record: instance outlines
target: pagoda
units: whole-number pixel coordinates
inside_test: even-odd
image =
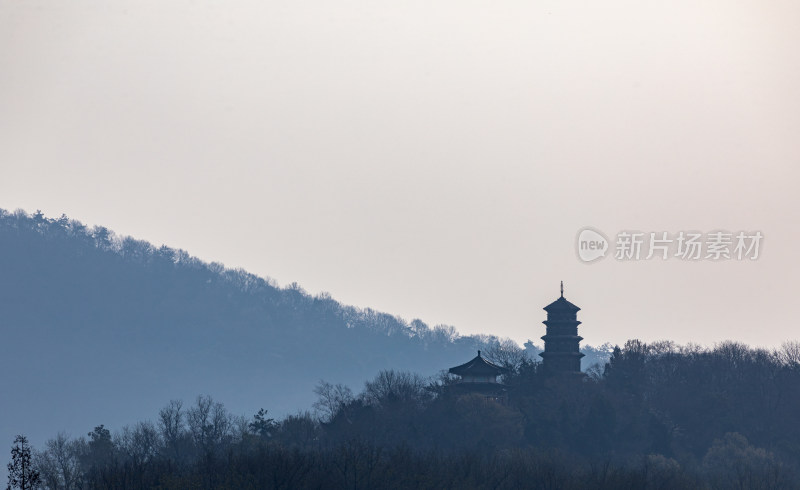
[[[581,322],[577,320],[577,312],[581,309],[564,298],[563,280],[561,286],[561,295],[556,301],[543,308],[547,313],[547,320],[542,322],[546,325],[546,334],[540,338],[544,341],[544,352],[539,354],[543,359],[543,367],[546,371],[553,372],[581,373],[581,358],[585,356],[580,351],[579,343],[583,339],[578,334],[578,326]]]

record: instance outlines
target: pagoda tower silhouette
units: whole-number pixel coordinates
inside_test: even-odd
[[[546,371],[553,372],[581,373],[581,358],[585,356],[580,351],[579,343],[583,339],[578,334],[578,325],[582,323],[577,320],[577,312],[581,309],[564,298],[563,280],[561,286],[561,295],[556,301],[543,308],[547,313],[547,320],[543,321],[546,327],[546,334],[540,338],[544,341],[544,351],[539,354],[543,359],[543,367]]]

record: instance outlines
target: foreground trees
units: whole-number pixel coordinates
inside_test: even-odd
[[[158,424],[143,422],[113,434],[100,424],[85,438],[71,440],[60,434],[32,459],[46,488],[484,488],[800,488],[800,364],[795,343],[772,352],[727,342],[710,349],[661,342],[650,344],[632,340],[616,350],[605,368],[583,376],[552,376],[539,370],[539,365],[522,356],[506,377],[507,399],[502,403],[450,388],[453,381],[446,375],[431,381],[409,372],[381,371],[358,394],[344,386],[321,382],[317,388],[316,414],[302,413],[274,421],[263,408],[249,420],[234,416],[209,396],[200,396],[191,407],[174,400],[158,413]]]

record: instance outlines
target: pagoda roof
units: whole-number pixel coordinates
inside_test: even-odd
[[[495,364],[482,357],[481,352],[478,350],[478,355],[467,363],[454,367],[449,369],[449,372],[461,376],[497,376],[508,372],[508,369]]]
[[[565,311],[576,312],[580,310],[580,308],[567,300],[562,296],[555,301],[543,308],[546,312],[557,311]]]

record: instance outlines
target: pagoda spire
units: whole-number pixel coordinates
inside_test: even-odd
[[[564,296],[564,290],[563,279],[561,282],[560,290],[561,294],[561,298],[565,297]]]

